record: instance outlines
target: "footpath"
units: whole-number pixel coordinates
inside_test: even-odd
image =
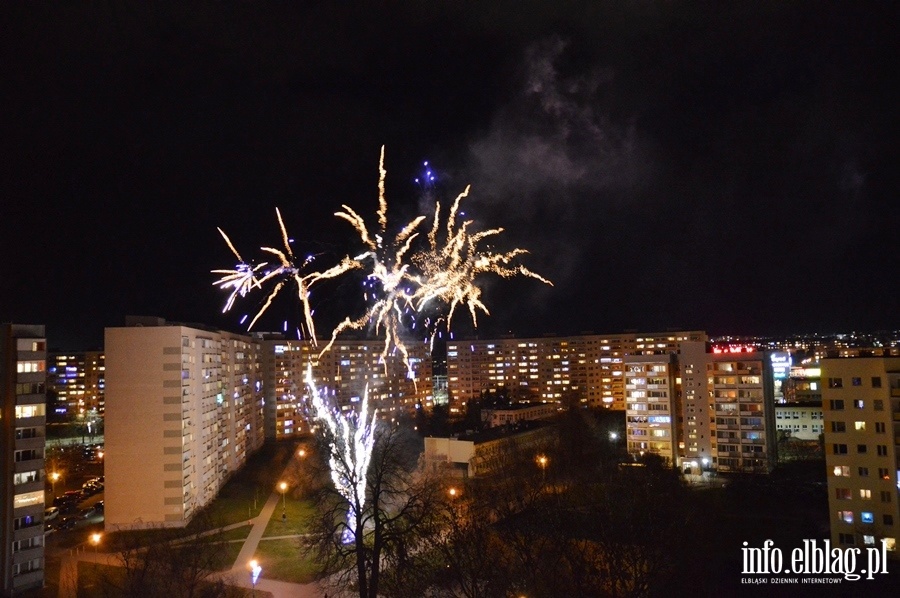
[[[266,578],[265,563],[260,563],[263,567],[262,572],[254,587],[251,581],[249,562],[253,559],[268,524],[274,513],[281,498],[279,493],[273,492],[268,499],[257,517],[224,527],[225,531],[249,525],[251,529],[233,565],[230,570],[211,574],[210,579],[221,579],[230,585],[254,590],[260,598],[267,595],[273,598],[321,598],[332,593],[328,593],[315,582],[307,584],[290,583]],[[59,598],[78,598],[78,562],[91,562],[114,566],[119,566],[117,554],[97,552],[83,546],[68,552],[62,556],[60,570]]]

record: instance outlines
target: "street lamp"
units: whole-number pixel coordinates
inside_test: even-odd
[[[249,565],[250,571],[252,590],[252,595],[255,596],[255,586],[261,573],[262,568],[255,559],[250,561]]]
[[[283,502],[283,516],[286,512],[286,502],[285,493],[288,486],[286,482],[281,482],[279,485],[280,490],[282,494]]]
[[[51,482],[52,488],[52,492],[54,500],[55,500],[56,495],[55,494],[55,484],[59,479],[62,475],[58,472],[52,472],[50,475]]]
[[[609,433],[609,437],[611,441],[615,442],[617,440],[618,436],[618,434],[614,431]]]
[[[449,494],[451,498],[455,498],[458,494],[458,490],[454,487],[450,487],[452,488],[449,488],[448,493]]]
[[[298,456],[301,458],[305,458],[306,454],[306,452],[304,449],[300,449],[298,452]]]
[[[543,455],[540,455],[537,460],[542,472],[542,486],[545,482],[545,472],[548,461],[547,457]]]
[[[90,539],[91,544],[95,547],[95,552],[98,552],[98,546],[102,538],[102,534],[97,532],[91,534]]]

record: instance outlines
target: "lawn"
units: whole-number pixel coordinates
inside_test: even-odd
[[[268,537],[303,534],[308,532],[308,522],[313,515],[314,510],[311,501],[300,499],[292,499],[288,496],[284,502],[280,499],[263,535],[264,538]],[[283,512],[287,517],[282,517]]]
[[[283,441],[264,444],[262,449],[249,458],[246,465],[229,479],[223,487],[214,501],[207,507],[205,517],[197,517],[192,520],[187,529],[195,532],[204,527],[204,521],[211,522],[213,526],[224,526],[246,520],[257,516],[271,493],[275,488],[287,463],[294,455],[297,445],[297,441]]]
[[[262,575],[267,578],[294,583],[310,583],[315,581],[318,570],[311,558],[306,554],[296,538],[263,540],[259,544],[255,556],[263,568]]]

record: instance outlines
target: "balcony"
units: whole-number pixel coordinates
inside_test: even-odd
[[[31,560],[41,558],[44,556],[44,546],[36,546],[17,552],[13,554],[13,563],[16,564],[25,563]]]

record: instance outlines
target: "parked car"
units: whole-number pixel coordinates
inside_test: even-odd
[[[82,519],[76,516],[67,516],[58,524],[57,529],[60,530],[67,530],[72,529],[77,526],[78,522]]]
[[[87,482],[83,487],[83,491],[86,496],[91,496],[103,491],[103,486],[98,482]]]
[[[104,511],[104,501],[101,500],[94,504],[94,510],[99,513],[103,513]]]
[[[62,509],[66,506],[75,504],[77,501],[74,497],[61,495],[56,497],[54,501],[53,505],[58,507]]]
[[[51,521],[59,516],[60,511],[59,507],[55,506],[45,508],[44,521],[47,522]]]
[[[84,499],[84,493],[80,490],[73,490],[71,491],[66,491],[63,495],[63,497],[69,500],[74,500],[75,502],[79,502]]]

